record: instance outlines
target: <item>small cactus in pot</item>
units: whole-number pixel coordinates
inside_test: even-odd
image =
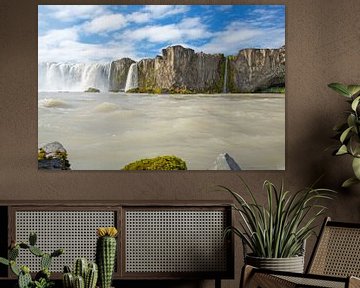
[[[100,288],[111,288],[112,275],[113,275],[116,256],[116,245],[117,247],[116,237],[118,233],[117,229],[114,227],[102,227],[97,229],[97,235],[98,235],[96,251],[96,259],[99,270],[99,284]]]

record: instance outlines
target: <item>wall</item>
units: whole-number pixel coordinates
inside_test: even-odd
[[[330,203],[328,214],[337,220],[360,222],[360,196],[359,186],[346,190],[339,189],[340,183],[351,174],[350,162],[343,158],[333,158],[325,148],[332,144],[332,128],[343,116],[343,112],[346,106],[344,100],[328,89],[326,84],[333,82],[360,83],[360,22],[356,20],[360,14],[360,4],[358,0],[278,0],[276,4],[286,4],[287,8],[286,54],[287,59],[286,82],[287,89],[286,100],[286,171],[260,171],[233,173],[217,171],[175,172],[151,172],[147,173],[110,171],[76,171],[61,173],[38,171],[36,158],[37,148],[37,4],[65,3],[72,4],[84,4],[82,0],[42,1],[9,1],[1,0],[0,5],[0,45],[1,49],[0,106],[0,200],[89,200],[149,200],[208,200],[231,199],[226,195],[215,191],[210,187],[215,184],[223,184],[235,188],[239,186],[238,174],[244,177],[250,186],[254,188],[261,199],[265,199],[261,189],[263,179],[269,179],[278,184],[283,178],[288,188],[294,190],[310,184],[321,175],[325,174],[319,185],[339,190],[337,200]],[[241,3],[237,1],[188,1],[180,3],[192,4]],[[242,0],[242,4],[275,4],[272,0]],[[147,1],[114,1],[108,0],[107,3],[143,4]],[[235,281],[225,281],[225,287],[237,287],[239,279],[238,272]],[[240,271],[241,263],[240,247],[238,247],[236,268]],[[150,0],[146,3],[165,4],[162,0]],[[100,3],[100,0],[88,0],[87,4]],[[178,1],[169,1],[165,3],[174,4]],[[310,241],[308,251],[312,249]],[[205,287],[213,284],[207,282]]]

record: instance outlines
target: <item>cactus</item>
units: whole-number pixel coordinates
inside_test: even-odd
[[[62,281],[63,279],[63,287],[66,288],[73,288],[74,286],[74,277],[72,273],[68,272],[66,273],[64,273],[63,276]]]
[[[31,246],[28,248],[30,252],[34,255],[38,257],[42,257],[44,253],[37,247],[35,246]]]
[[[18,284],[19,288],[40,287],[51,287],[50,274],[49,268],[51,264],[52,258],[59,256],[64,253],[63,249],[59,249],[50,254],[45,253],[35,246],[37,238],[36,233],[30,233],[29,240],[29,244],[23,242],[17,243],[15,241],[11,241],[8,253],[8,259],[0,257],[0,263],[9,266],[14,274],[18,277]],[[20,249],[28,250],[29,252],[38,257],[41,257],[41,271],[38,272],[35,277],[35,281],[32,280],[29,267],[25,266],[19,267],[16,262]]]
[[[9,260],[11,260],[15,261],[19,254],[19,249],[18,247],[20,246],[15,246],[15,247],[9,250],[8,253]]]
[[[64,265],[63,272],[64,273],[71,273],[71,268],[70,267],[66,265],[65,267]]]
[[[85,288],[85,285],[84,280],[82,276],[78,276],[78,275],[74,277],[73,286],[75,288]]]
[[[43,277],[43,279],[47,279],[47,280],[49,279],[51,274],[48,268],[45,268],[41,270],[35,275],[35,280],[40,281]]]
[[[19,275],[21,271],[19,267],[17,266],[15,261],[13,260],[12,259],[9,263],[11,269],[13,273],[17,276],[19,276]]]
[[[26,272],[22,270],[19,275],[18,282],[18,284],[19,288],[28,288],[32,282],[32,280],[31,276],[29,272],[29,268],[27,267],[26,267],[27,272]]]
[[[112,276],[114,269],[116,254],[116,239],[117,231],[115,227],[109,227],[105,228],[97,228],[97,235],[100,237],[97,239],[96,256],[97,263],[99,270],[99,282],[101,288],[110,288],[111,286]]]
[[[29,236],[29,243],[31,246],[35,246],[37,241],[37,237],[36,233],[32,232],[31,232]]]
[[[52,261],[52,258],[50,254],[45,253],[41,258],[41,264],[40,262],[41,268],[42,269],[49,269]]]
[[[97,281],[98,277],[98,267],[96,263],[89,263],[87,273],[86,271],[85,284],[85,288],[95,288],[96,286]]]
[[[80,276],[84,279],[85,279],[86,273],[88,267],[88,263],[86,258],[78,258],[75,262],[74,268],[74,272],[75,276]]]
[[[86,264],[88,263],[87,259],[83,258],[77,258],[74,264],[74,273],[71,273],[71,270],[69,266],[64,266],[63,280],[63,284],[64,288],[77,288],[75,285],[75,279],[78,286],[84,285],[83,288],[95,288],[96,286],[98,275],[98,269],[96,263],[92,263]],[[82,279],[83,285],[81,282],[80,277]]]
[[[2,257],[0,257],[0,263],[8,266],[10,264],[9,260]]]

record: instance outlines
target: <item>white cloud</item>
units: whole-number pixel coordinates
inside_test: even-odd
[[[194,17],[196,18],[185,18],[180,22],[175,24],[161,25],[150,25],[146,26],[133,30],[128,30],[123,33],[117,35],[117,38],[130,39],[136,41],[142,41],[146,40],[153,43],[158,42],[170,42],[177,41],[194,40],[208,38],[212,35],[201,22],[200,18]]]
[[[134,47],[131,43],[127,43],[111,42],[99,44],[95,44],[83,43],[79,41],[79,30],[74,28],[67,29],[53,30],[38,38],[38,55],[39,63],[44,62],[71,62],[76,63],[99,62],[109,61],[126,57],[137,58]]]
[[[147,5],[141,10],[130,14],[126,17],[129,22],[140,23],[145,23],[168,17],[173,15],[186,13],[189,9],[187,6],[181,5]]]
[[[127,25],[127,22],[125,18],[122,14],[110,14],[108,15],[103,15],[95,18],[89,22],[84,23],[83,28],[85,32],[90,33],[96,33],[109,32],[121,29]]]
[[[189,9],[189,7],[184,5],[148,5],[144,7],[144,11],[145,11],[150,13],[152,17],[161,18],[167,17],[172,15],[181,14],[187,12]]]
[[[78,29],[74,28],[59,29],[57,30],[51,30],[45,34],[41,36],[38,37],[38,40],[39,46],[41,45],[46,47],[50,49],[56,44],[61,43],[67,41],[76,41],[78,38]]]
[[[236,54],[240,49],[247,48],[278,48],[283,45],[285,40],[284,29],[272,28],[262,28],[250,26],[236,21],[227,26],[224,31],[214,33],[214,37],[206,44],[197,49],[209,53],[215,53]]]
[[[132,13],[127,15],[126,19],[130,22],[139,23],[144,23],[149,22],[152,18],[150,13],[146,12],[134,12]]]
[[[50,10],[49,16],[53,17],[61,21],[68,22],[77,21],[80,19],[90,19],[96,16],[101,15],[107,12],[106,6],[100,5],[46,5],[46,9]]]

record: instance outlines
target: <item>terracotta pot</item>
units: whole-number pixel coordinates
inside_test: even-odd
[[[286,258],[269,258],[257,257],[249,255],[246,255],[245,259],[245,263],[252,266],[264,269],[267,269],[277,271],[282,271],[302,273],[304,272],[304,256],[298,256]]]

